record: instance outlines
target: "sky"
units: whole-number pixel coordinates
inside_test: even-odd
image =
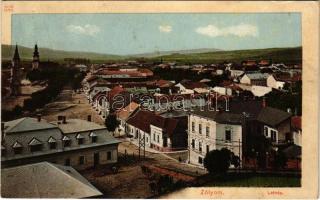
[[[219,14],[214,13],[202,14],[167,14],[162,14],[17,14],[13,15],[12,24],[12,44],[18,44],[24,46],[33,47],[36,42],[39,47],[44,47],[63,50],[96,52],[101,53],[123,55],[144,53],[162,51],[210,48],[225,50],[252,49],[282,47],[294,47],[302,45],[301,36],[301,15],[298,13],[263,13],[256,14],[252,13],[234,14],[229,13]]]

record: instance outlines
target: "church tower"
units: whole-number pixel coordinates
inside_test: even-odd
[[[18,50],[18,48],[17,44],[15,50],[14,55],[12,60],[11,77],[11,94],[14,96],[20,95],[21,94],[21,90],[20,85],[21,87],[20,75],[21,77],[20,70],[20,58]]]
[[[38,69],[39,65],[39,56],[38,47],[36,43],[34,50],[33,57],[32,66],[32,70],[37,69]]]

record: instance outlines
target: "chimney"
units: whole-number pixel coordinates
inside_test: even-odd
[[[267,105],[265,98],[264,96],[262,102],[262,106],[264,109]]]
[[[66,116],[63,116],[62,121],[63,125],[64,124],[68,123],[66,121]]]
[[[37,114],[37,121],[40,122],[41,122],[41,114]]]
[[[87,120],[87,121],[91,122],[91,115],[88,115]]]

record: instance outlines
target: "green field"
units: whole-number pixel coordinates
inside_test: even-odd
[[[209,181],[205,186],[218,186],[225,187],[223,186],[230,187],[300,187],[301,185],[301,181],[299,177],[290,177],[276,176],[274,175],[270,176],[252,175],[248,175],[248,177],[242,176],[244,177],[227,177],[216,180]]]

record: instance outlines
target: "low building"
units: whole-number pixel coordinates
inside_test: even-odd
[[[38,119],[30,118],[24,118],[4,123],[2,142],[2,150],[1,161],[2,167],[6,167],[46,161],[69,166],[69,165],[79,170],[103,164],[112,164],[117,162],[117,154],[119,141],[114,138],[111,133],[107,131],[106,127],[101,126],[93,122],[79,119],[67,119],[63,116],[59,116],[58,121],[49,123],[39,117]]]
[[[102,193],[90,183],[74,169],[71,167],[48,163],[49,162],[41,162],[39,163],[31,164],[8,168],[1,170],[1,196],[5,198],[90,198],[102,196]]]
[[[120,135],[125,135],[127,132],[128,126],[126,121],[132,116],[132,114],[136,112],[139,107],[139,104],[134,102],[131,102],[129,105],[117,112],[116,113],[118,120],[119,118],[120,123],[119,128],[118,130]]]
[[[267,86],[267,79],[270,75],[266,73],[245,73],[240,80],[240,83],[243,84],[252,85],[263,86]]]

